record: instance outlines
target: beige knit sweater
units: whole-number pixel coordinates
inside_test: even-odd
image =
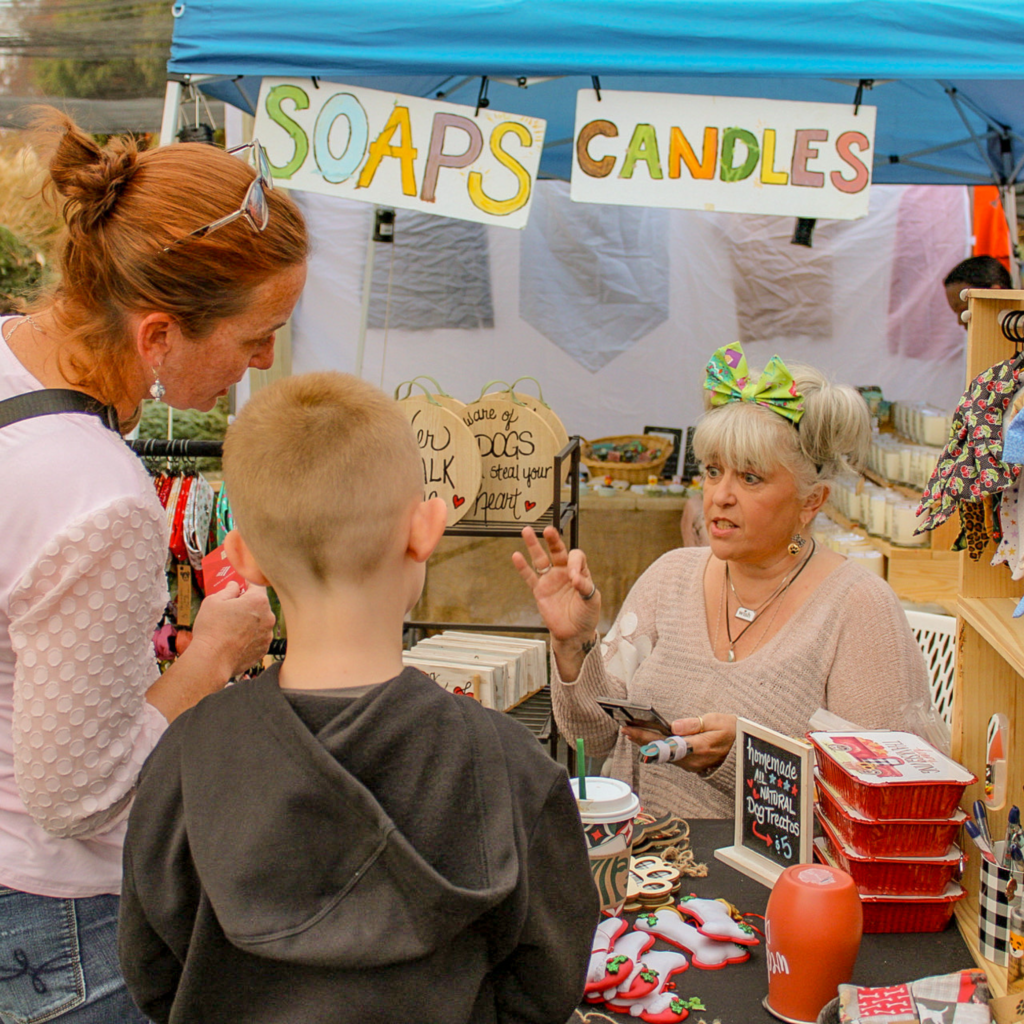
[[[734,804],[735,754],[703,777],[675,766],[639,764],[636,746],[619,734],[617,726],[595,702],[597,695],[610,695],[654,706],[668,721],[715,712],[740,715],[792,736],[803,736],[813,712],[821,706],[865,728],[900,728],[905,704],[928,696],[927,667],[894,592],[883,580],[848,561],[829,574],[777,634],[747,658],[732,664],[715,659],[708,634],[702,579],[711,554],[708,548],[679,548],[664,555],[637,581],[604,641],[587,656],[576,682],[562,682],[553,663],[553,708],[558,727],[566,738],[584,737],[588,754],[602,757],[612,751],[611,774],[632,784],[647,811],[699,817],[732,817]]]

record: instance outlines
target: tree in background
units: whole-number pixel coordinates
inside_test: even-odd
[[[9,89],[15,82],[47,95],[92,99],[129,99],[162,94],[173,26],[169,0],[14,0],[5,7],[5,19],[0,25],[0,53],[16,58],[4,70]]]
[[[16,305],[18,300],[31,298],[48,279],[51,253],[59,234],[60,221],[56,213],[43,202],[39,194],[45,171],[36,153],[19,133],[0,133],[0,310],[8,310]]]

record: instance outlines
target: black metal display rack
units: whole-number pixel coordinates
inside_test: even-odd
[[[569,533],[569,548],[579,547],[579,475],[581,439],[575,435],[555,457],[554,462],[552,503],[547,512],[531,525],[539,532],[550,525],[555,525],[561,534]],[[405,624],[406,630],[414,635],[418,633],[448,629],[485,632],[496,630],[512,632],[547,634],[547,627],[531,625],[410,621]],[[506,521],[496,522],[464,519],[444,532],[446,536],[496,538],[500,537],[517,538],[526,524]],[[565,479],[567,463],[570,480],[570,494],[568,502],[562,499],[562,486]]]
[[[579,475],[581,439],[574,435],[554,459],[552,504],[547,512],[531,525],[539,532],[549,525],[555,525],[561,534],[569,533],[569,548],[579,547]],[[145,458],[220,458],[223,454],[223,441],[176,439],[145,439],[126,442],[136,454]],[[553,757],[558,754],[558,734],[551,717],[549,685],[545,687],[508,712],[529,727],[542,743],[548,743]],[[547,627],[532,625],[410,621],[405,624],[406,637],[411,641],[426,632],[453,629],[466,631],[547,634]],[[445,531],[447,536],[491,538],[520,536],[523,524],[465,519]],[[272,641],[269,654],[282,657],[286,650],[286,639]],[[568,502],[562,499],[562,486],[568,471],[570,494]],[[570,749],[568,755],[571,771],[574,752]]]

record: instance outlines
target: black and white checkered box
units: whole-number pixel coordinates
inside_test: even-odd
[[[1006,966],[1008,962],[1009,936],[1009,907],[1008,890],[1011,880],[1010,871],[981,859],[981,881],[979,903],[979,945],[982,956],[1000,966]],[[1001,860],[1004,843],[995,843],[996,860]]]

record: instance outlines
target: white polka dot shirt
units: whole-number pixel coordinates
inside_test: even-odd
[[[83,896],[119,891],[121,846],[126,817],[140,767],[167,725],[162,715],[144,699],[158,675],[151,635],[166,602],[166,520],[148,475],[120,439],[94,417],[70,414],[44,417],[0,428],[0,474],[4,493],[0,508],[0,725],[0,885],[44,895]],[[40,386],[0,342],[0,400]]]

